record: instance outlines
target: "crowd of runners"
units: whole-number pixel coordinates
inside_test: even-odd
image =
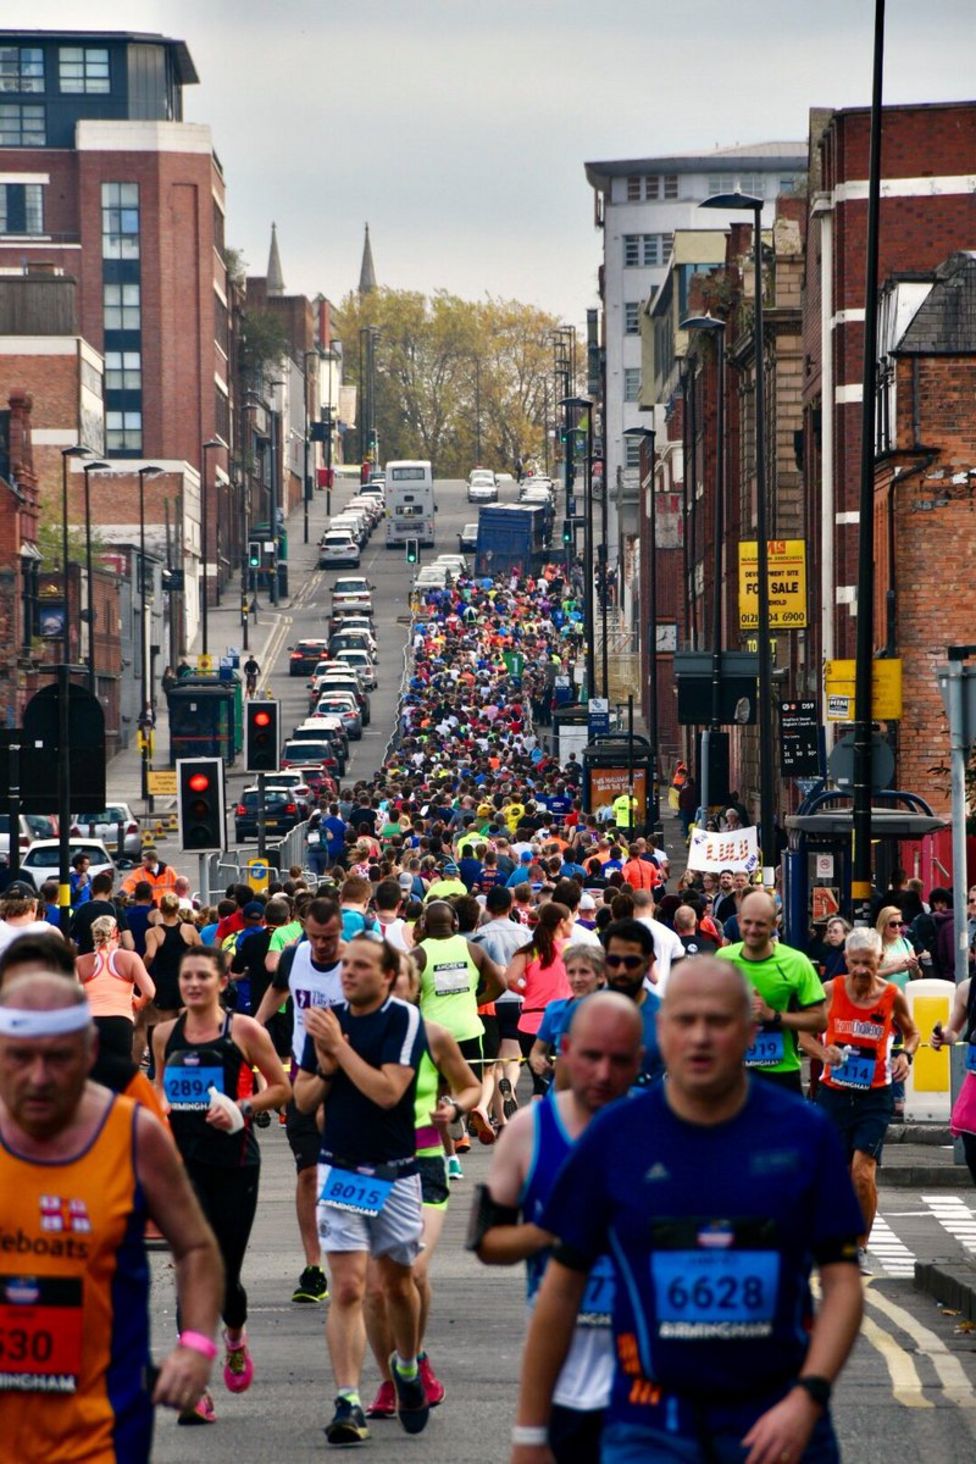
[[[468,1187],[463,1163],[472,1144],[493,1149],[487,1179],[469,1194],[468,1250],[486,1265],[525,1265],[529,1327],[510,1456],[519,1464],[746,1459],[752,1464],[836,1459],[829,1396],[858,1330],[878,1159],[896,1096],[920,1039],[902,990],[885,976],[883,935],[851,931],[839,960],[813,959],[778,938],[778,898],[731,872],[677,876],[626,796],[608,820],[582,810],[579,761],[554,757],[542,729],[555,679],[569,673],[581,639],[574,587],[551,565],[533,579],[460,581],[425,593],[413,616],[411,662],[389,756],[377,774],[343,790],[321,813],[325,849],[314,877],[297,868],[262,897],[235,885],[214,912],[195,918],[173,891],[147,900],[139,950],[107,908],[90,920],[91,952],[77,956],[29,902],[0,960],[0,1169],[5,1267],[0,1365],[0,1436],[15,1458],[134,1462],[149,1458],[153,1403],[175,1408],[186,1426],[217,1421],[209,1374],[218,1359],[231,1395],[260,1385],[262,1358],[252,1356],[243,1274],[260,1189],[260,1129],[283,1124],[296,1166],[296,1305],[323,1306],[334,1399],[324,1432],[331,1446],[365,1443],[374,1421],[396,1417],[408,1433],[420,1433],[451,1387],[450,1364],[425,1349],[444,1212]],[[155,1225],[174,1254],[178,1335],[157,1373],[150,1363],[143,1236]],[[936,1041],[976,1040],[976,1013],[967,983]],[[823,1069],[814,1103],[801,1087],[803,1054]],[[367,1341],[379,1374],[375,1392],[362,1393]],[[821,1303],[811,1304],[811,1268],[819,1270]],[[976,1075],[964,1089],[976,1120]]]

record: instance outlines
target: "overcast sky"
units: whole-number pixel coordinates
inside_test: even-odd
[[[228,184],[228,242],[242,248],[253,272],[264,273],[272,218],[277,222],[287,289],[339,298],[358,281],[364,220],[369,220],[378,280],[388,286],[521,298],[579,322],[593,298],[600,247],[583,161],[687,151],[774,139],[804,139],[809,106],[863,106],[870,98],[873,0],[469,0],[85,0],[32,0],[24,21],[39,28],[142,29],[186,40],[201,80],[185,92],[185,119],[210,123]],[[886,102],[962,99],[976,93],[976,0],[887,0]]]

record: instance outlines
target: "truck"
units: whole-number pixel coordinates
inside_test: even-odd
[[[515,572],[527,573],[536,568],[547,547],[550,516],[542,505],[494,505],[482,507],[479,514],[475,565],[478,576]]]

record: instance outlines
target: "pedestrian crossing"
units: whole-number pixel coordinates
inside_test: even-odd
[[[915,1255],[898,1236],[884,1217],[878,1214],[873,1225],[868,1248],[870,1256],[882,1266],[885,1275],[895,1278],[914,1278]]]
[[[920,1196],[921,1209],[900,1209],[876,1216],[867,1248],[873,1271],[880,1279],[913,1279],[916,1260],[927,1260],[946,1254],[945,1234],[955,1240],[969,1255],[976,1255],[976,1211],[970,1201],[975,1198],[946,1193]],[[903,1224],[904,1221],[930,1220],[935,1223],[930,1227]]]
[[[923,1195],[922,1200],[942,1227],[970,1253],[976,1253],[976,1214],[964,1200],[955,1195],[943,1195],[927,1196]]]

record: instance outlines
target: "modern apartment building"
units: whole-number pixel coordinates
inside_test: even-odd
[[[622,566],[638,529],[639,440],[623,438],[625,428],[647,424],[641,416],[641,308],[664,283],[676,230],[722,229],[745,216],[731,212],[699,212],[699,204],[711,195],[736,189],[768,200],[768,224],[777,194],[794,190],[807,168],[807,142],[789,141],[720,149],[709,153],[652,157],[586,163],[586,175],[595,195],[595,224],[603,232],[603,259],[599,275],[605,349],[604,420],[606,479],[610,489],[608,554],[611,565]],[[624,584],[621,602],[626,615],[631,608]]]

